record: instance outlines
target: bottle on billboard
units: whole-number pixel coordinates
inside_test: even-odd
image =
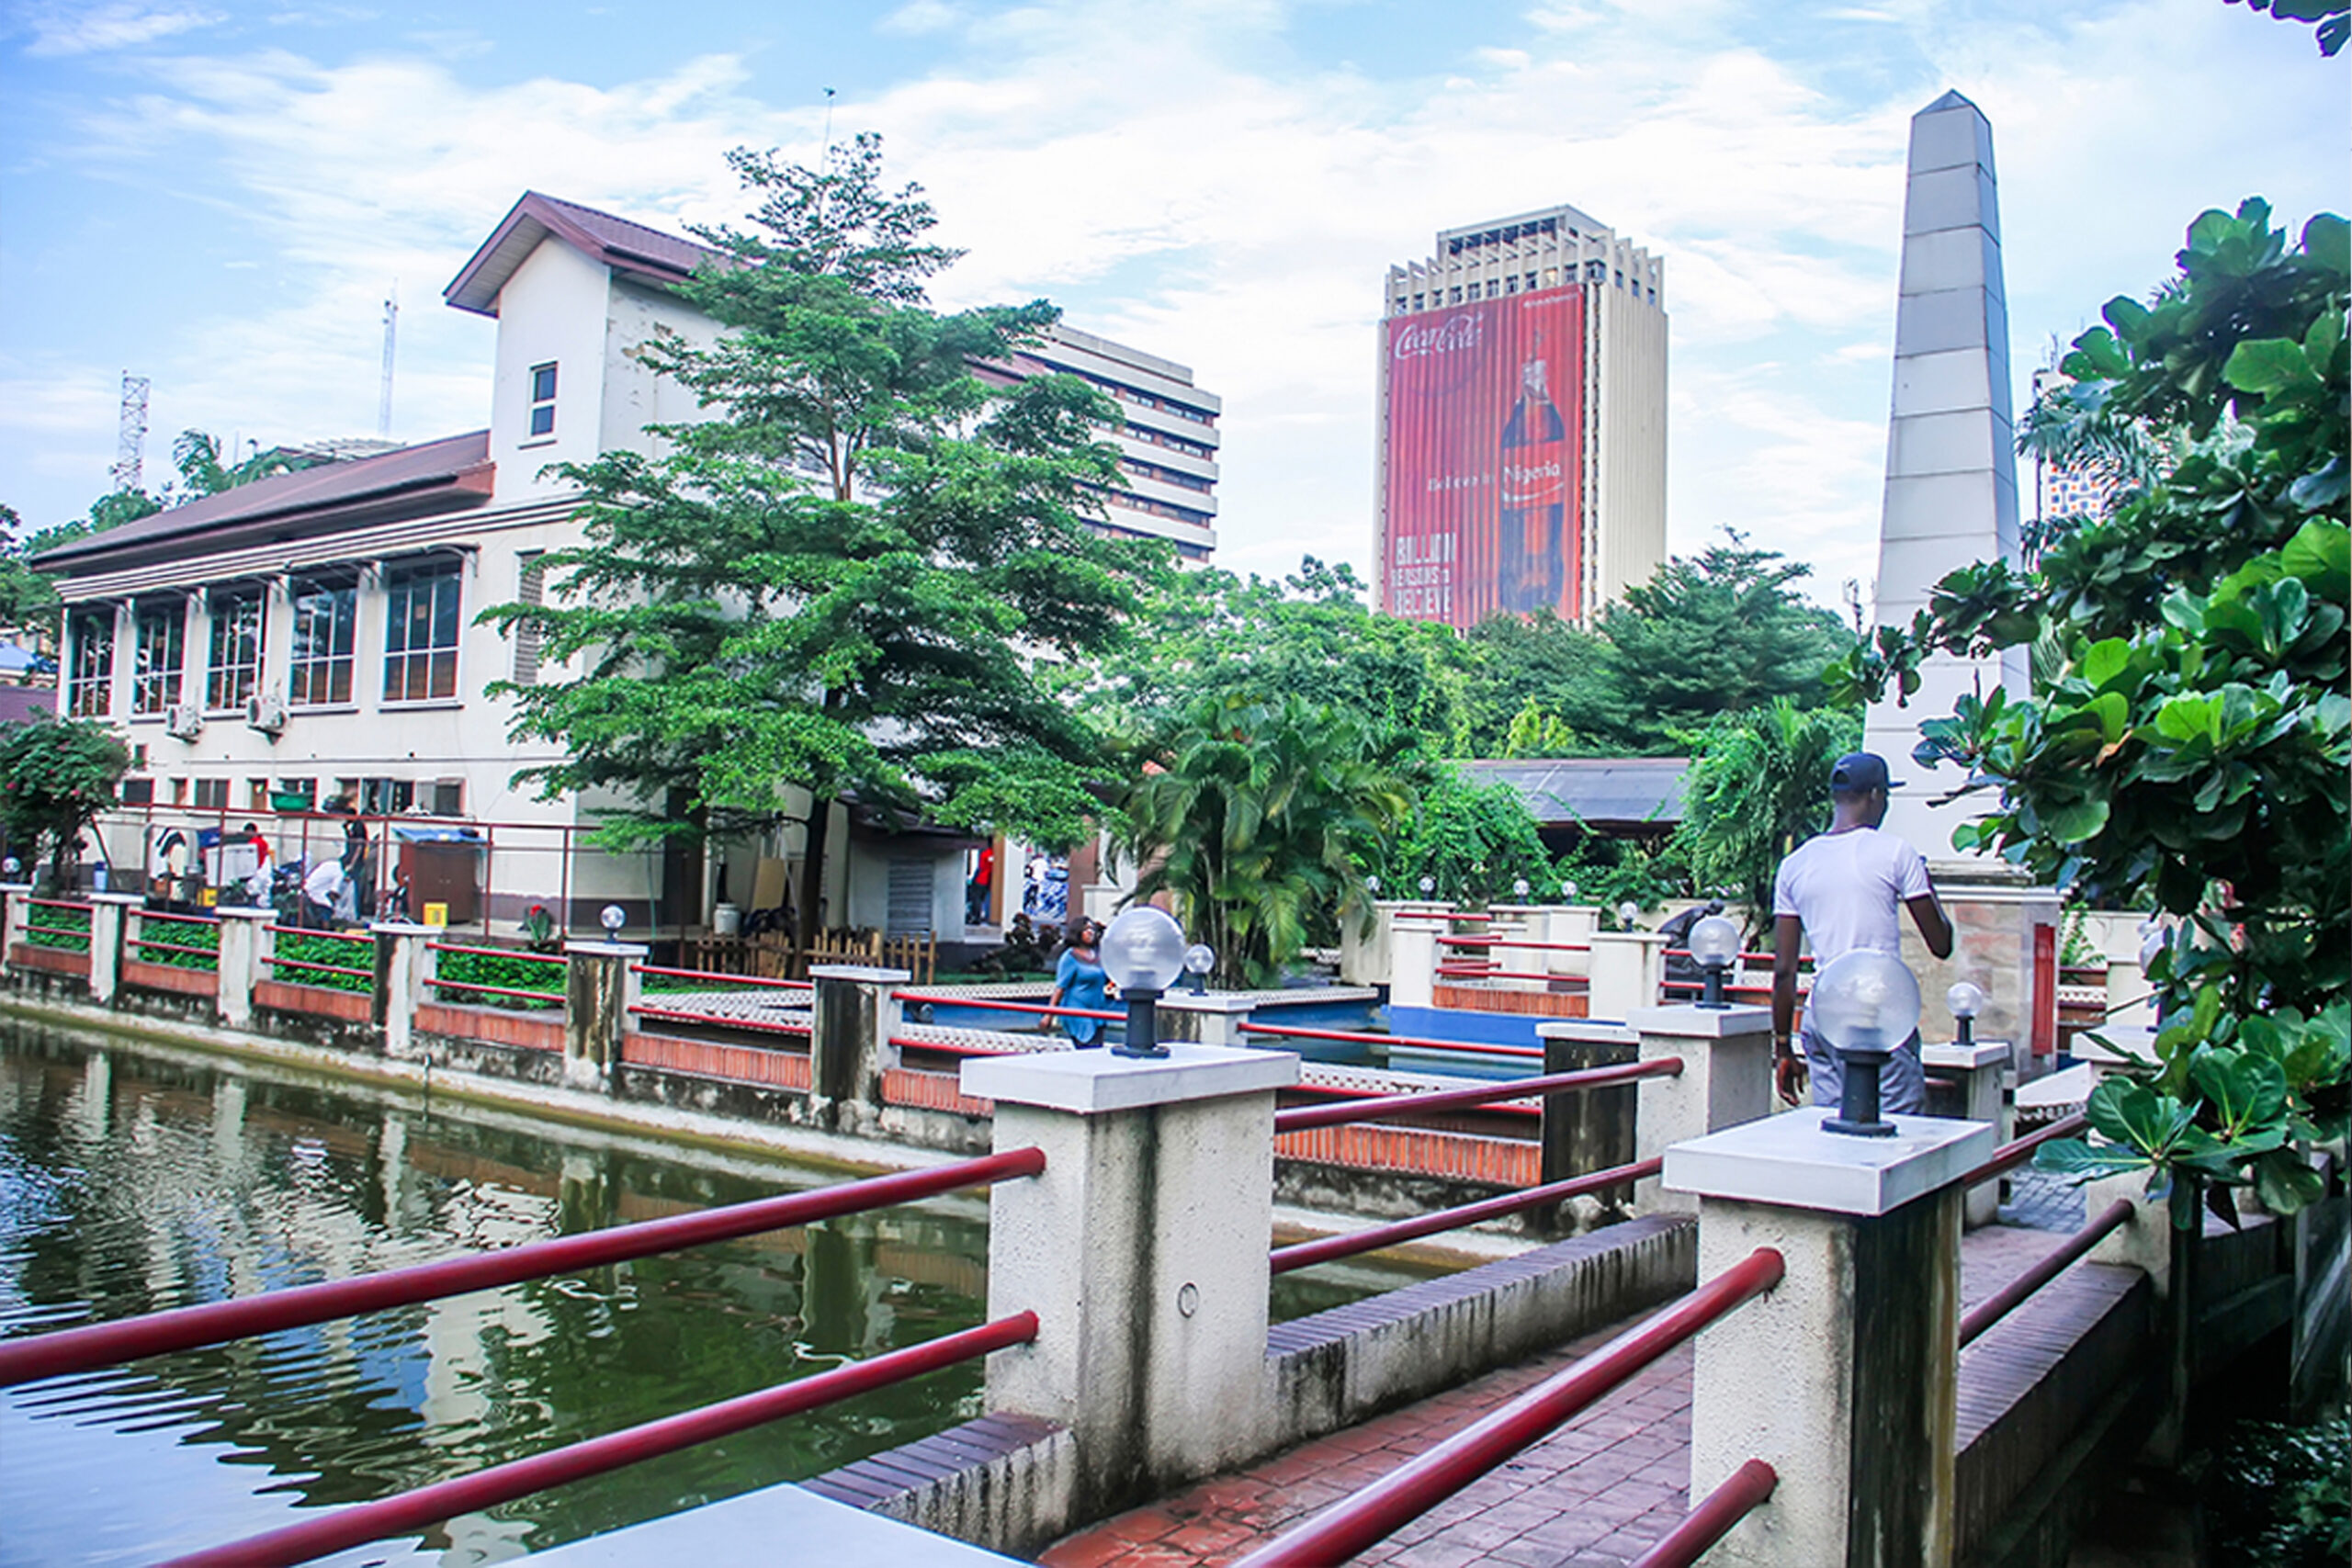
[[[1501,434],[1498,586],[1501,609],[1524,614],[1547,606],[1560,608],[1565,582],[1565,502],[1571,456],[1566,423],[1552,398],[1540,352],[1522,365],[1520,389]]]

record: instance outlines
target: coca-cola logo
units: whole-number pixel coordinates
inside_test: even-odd
[[[1450,317],[1439,323],[1407,328],[1396,335],[1393,357],[1403,359],[1422,355],[1451,353],[1478,347],[1485,321],[1482,316],[1464,312]]]

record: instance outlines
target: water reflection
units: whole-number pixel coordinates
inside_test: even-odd
[[[977,1325],[985,1308],[986,1200],[974,1194],[369,1315],[8,1391],[0,1412],[0,1563],[140,1562],[283,1523],[293,1510],[374,1498]],[[11,1336],[426,1260],[837,1181],[841,1174],[554,1128],[510,1116],[231,1066],[191,1054],[0,1024],[0,1335]],[[981,1371],[973,1364],[535,1497],[337,1562],[493,1562],[781,1480],[804,1478],[979,1413]],[[1282,1280],[1275,1309],[1283,1317],[1400,1283],[1407,1276],[1360,1268]]]

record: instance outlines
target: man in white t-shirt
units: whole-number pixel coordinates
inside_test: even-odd
[[[1951,954],[1953,932],[1933,888],[1921,851],[1882,829],[1892,785],[1884,760],[1873,753],[1859,752],[1841,757],[1832,773],[1833,825],[1786,857],[1776,876],[1773,1011],[1776,1085],[1783,1100],[1798,1102],[1797,1057],[1792,1046],[1801,940],[1809,938],[1817,973],[1843,954],[1861,948],[1901,957],[1900,913],[1906,908],[1929,951],[1939,960]],[[1916,1030],[1882,1071],[1882,1107],[1888,1112],[1920,1113],[1926,1090]],[[1815,1105],[1837,1105],[1842,1093],[1842,1064],[1835,1050],[1815,1032],[1809,1014],[1802,1040]]]

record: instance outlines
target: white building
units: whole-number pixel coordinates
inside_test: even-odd
[[[497,321],[488,428],[248,484],[60,547],[40,558],[67,603],[62,711],[119,725],[135,750],[125,817],[106,828],[107,856],[120,872],[144,871],[168,829],[260,822],[284,856],[340,847],[341,827],[301,812],[337,800],[389,818],[379,838],[445,840],[412,852],[413,907],[445,893],[451,919],[517,919],[535,903],[591,930],[603,904],[619,902],[634,928],[700,928],[721,897],[748,908],[781,870],[797,888],[799,829],[715,856],[570,852],[595,819],[594,800],[542,800],[512,775],[556,753],[509,740],[512,705],[486,694],[492,682],[534,682],[545,672],[535,640],[474,624],[483,607],[541,595],[543,553],[578,542],[574,496],[548,466],[654,445],[645,426],[699,417],[693,396],[646,368],[637,354],[662,331],[708,343],[718,328],[673,292],[707,254],[700,245],[535,192],[523,197],[445,291],[448,304]],[[1133,411],[1119,445],[1136,457],[1125,489],[1106,496],[1110,527],[1166,537],[1196,558],[1213,547],[1216,399],[1193,388],[1185,368],[1073,331],[1028,358],[1088,377]],[[873,832],[836,805],[823,923],[964,938],[968,840],[943,834]],[[386,885],[402,855],[377,857]]]

